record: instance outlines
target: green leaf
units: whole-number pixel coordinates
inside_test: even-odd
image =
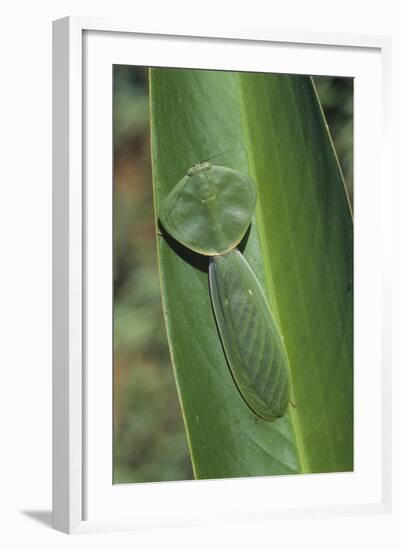
[[[250,410],[237,389],[225,357],[212,310],[208,279],[208,258],[190,251],[166,234],[158,236],[158,252],[163,304],[170,350],[196,478],[210,478],[351,470],[353,466],[352,263],[352,220],[341,174],[312,83],[308,77],[175,69],[150,69],[152,157],[156,217],[173,187],[191,166],[214,157],[214,163],[231,168],[251,177],[258,185],[258,203],[250,231],[241,245],[244,254],[262,286],[284,337],[292,379],[292,403],[286,415],[271,422],[263,421]]]

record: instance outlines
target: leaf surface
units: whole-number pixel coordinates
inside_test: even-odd
[[[263,421],[250,410],[237,389],[226,360],[211,306],[208,279],[208,258],[190,251],[166,233],[158,236],[158,252],[163,304],[170,350],[196,478],[212,478],[352,470],[353,465],[352,338],[352,219],[339,167],[312,83],[308,77],[157,68],[150,70],[152,158],[156,218],[171,190],[192,165],[206,161],[237,170],[257,182],[258,202],[250,230],[240,247],[263,288],[284,338],[292,379],[292,403],[286,415],[272,422]]]

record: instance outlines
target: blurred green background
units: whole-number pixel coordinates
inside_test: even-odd
[[[170,363],[161,305],[156,252],[151,173],[147,68],[115,65],[113,71],[113,123],[114,191],[113,195],[114,263],[114,386],[113,390],[114,416],[113,482],[122,483],[194,479],[172,369]],[[349,193],[352,201],[353,161],[353,80],[349,78],[327,77],[314,77],[315,82],[343,171]]]

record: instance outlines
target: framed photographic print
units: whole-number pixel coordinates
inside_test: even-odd
[[[387,137],[390,41],[385,38],[286,33],[181,33],[173,29],[164,34],[91,19],[69,18],[54,22],[54,527],[68,532],[194,524],[212,520],[263,521],[273,517],[384,512],[390,508],[389,400],[390,360],[387,348],[381,264],[385,265],[389,176]]]

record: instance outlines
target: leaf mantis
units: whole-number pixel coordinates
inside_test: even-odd
[[[209,256],[209,281],[211,301],[217,326],[227,361],[238,390],[251,410],[264,420],[273,421],[286,413],[290,397],[290,381],[288,361],[282,337],[262,288],[250,266],[237,247],[244,237],[250,225],[256,202],[256,185],[252,180],[238,171],[204,162],[188,169],[186,174],[172,189],[162,206],[159,217],[164,228],[172,237],[189,249],[199,254]]]

